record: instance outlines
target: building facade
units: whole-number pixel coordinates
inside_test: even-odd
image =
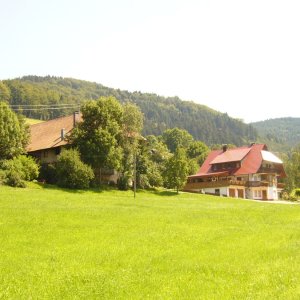
[[[277,156],[270,152],[265,144],[251,144],[250,146],[228,149],[226,145],[220,150],[215,150],[210,153],[198,172],[194,175],[188,177],[187,183],[184,188],[185,191],[204,193],[222,196],[240,198],[267,200],[278,200],[283,189],[283,184],[277,181],[281,178],[286,177],[282,162]]]
[[[82,121],[82,116],[79,112],[75,112],[71,115],[62,117],[43,122],[36,124],[30,126],[30,141],[27,147],[27,153],[32,156],[38,160],[40,164],[54,164],[57,162],[58,156],[63,148],[67,148],[71,146],[67,138],[70,134],[77,123]],[[115,170],[101,170],[101,182],[112,183],[116,183],[119,177],[119,173]]]

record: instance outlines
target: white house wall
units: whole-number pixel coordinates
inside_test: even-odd
[[[205,188],[202,190],[206,193],[211,194],[215,194],[216,189],[219,189],[220,191],[220,196],[228,196],[228,188],[226,187],[219,187],[217,188]]]

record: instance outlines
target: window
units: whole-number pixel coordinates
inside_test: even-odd
[[[262,191],[260,190],[254,190],[254,197],[257,198],[262,198]]]
[[[62,148],[58,147],[56,148],[55,149],[55,154],[58,155],[61,153],[61,149]]]

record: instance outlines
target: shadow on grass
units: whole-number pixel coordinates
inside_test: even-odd
[[[179,194],[175,191],[155,191],[154,193],[159,196],[176,196]]]
[[[43,183],[36,183],[39,187],[40,188],[50,190],[54,190],[61,191],[69,193],[77,194],[81,194],[86,192],[101,193],[104,191],[112,190],[116,190],[114,188],[105,186],[89,188],[90,189],[72,189],[68,188],[60,187],[56,185],[49,184]]]
[[[99,193],[106,191],[118,191],[122,192],[116,187],[107,185],[103,185],[86,189],[72,189],[68,188],[60,187],[56,185],[39,182],[35,182],[30,184],[29,187],[34,188],[50,190],[62,191],[67,193],[78,194],[82,194],[87,192],[100,194]],[[154,188],[152,189],[137,189],[137,195],[142,193],[144,192],[153,193],[154,195],[166,197],[167,196],[178,196],[178,193],[175,191],[156,189]],[[129,189],[128,191],[123,191],[125,192],[132,191],[133,194],[133,191]],[[128,198],[128,194],[123,193],[127,196]]]

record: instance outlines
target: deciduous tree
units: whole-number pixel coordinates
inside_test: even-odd
[[[183,148],[177,148],[173,156],[167,161],[166,165],[166,169],[164,175],[165,184],[167,188],[175,188],[177,191],[178,194],[179,189],[183,187],[186,182],[189,169],[188,164],[188,162],[185,151]]]
[[[120,169],[122,154],[122,149],[119,142],[121,138],[123,117],[123,110],[121,104],[113,97],[101,97],[96,101],[89,101],[84,104],[81,109],[83,121],[72,132],[71,139],[78,148],[84,161],[91,165],[95,169],[100,170],[100,178],[101,176],[101,169]]]
[[[20,118],[10,109],[6,103],[0,101],[0,160],[13,158],[14,157],[25,152],[25,148],[29,138],[28,128],[25,124],[24,119]]]
[[[177,128],[172,128],[174,129],[168,129],[164,132],[162,136],[164,141],[168,148],[172,153],[174,153],[178,147],[184,148],[187,149],[192,141],[193,141],[193,138],[191,134],[190,134],[185,130]]]

